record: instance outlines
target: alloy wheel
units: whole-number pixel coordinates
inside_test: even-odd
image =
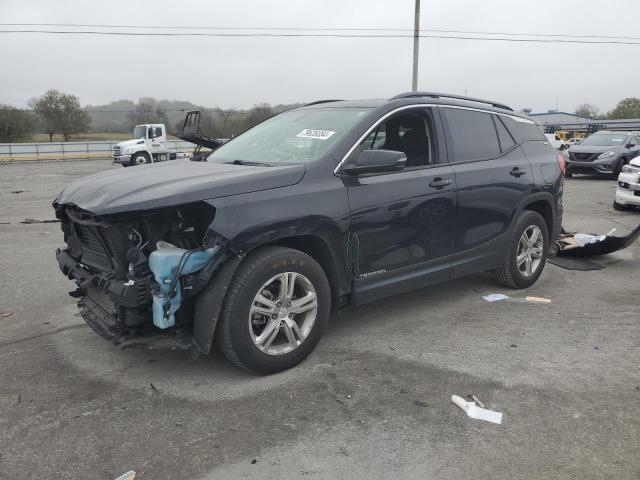
[[[264,353],[270,355],[280,355],[290,353],[301,345],[308,336],[312,329],[317,317],[318,303],[316,291],[313,285],[308,278],[298,272],[283,272],[269,279],[259,290],[254,297],[249,312],[249,332],[255,346]]]
[[[524,277],[530,277],[536,273],[543,259],[544,249],[544,242],[543,235],[539,227],[535,225],[531,225],[524,230],[518,244],[517,257],[516,261],[518,270]]]

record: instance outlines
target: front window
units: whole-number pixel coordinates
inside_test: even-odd
[[[579,144],[582,146],[620,146],[624,145],[627,138],[627,134],[609,133],[598,133],[590,136],[584,140]]]
[[[219,163],[227,163],[236,162],[249,164],[253,163],[273,165],[281,165],[313,162],[321,158],[350,130],[369,113],[368,109],[354,108],[324,108],[320,109],[294,110],[277,115],[255,126],[217,149],[208,157],[208,161]]]
[[[142,139],[146,138],[146,128],[143,126],[135,126],[133,132],[133,138],[136,139]]]

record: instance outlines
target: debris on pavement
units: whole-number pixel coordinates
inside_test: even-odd
[[[58,223],[61,221],[57,219],[49,219],[41,220],[30,218],[26,218],[26,219],[20,222],[20,223],[24,224],[28,224],[49,223]]]
[[[506,300],[511,298],[506,295],[502,294],[491,294],[481,297],[488,302],[492,302]]]
[[[117,477],[115,480],[134,480],[136,476],[136,472],[132,470],[129,471]]]
[[[420,400],[414,400],[414,405],[425,408],[429,407],[428,403]]]
[[[476,404],[482,408],[484,408],[484,405],[475,395],[471,394],[470,394],[466,396],[469,399],[475,401]]]
[[[150,386],[152,390],[158,393],[160,393],[159,391],[152,382],[150,382]]]
[[[1,312],[0,314],[0,318],[6,318],[12,315],[13,315],[14,312],[12,311],[8,311],[6,312]]]
[[[621,237],[612,235],[616,229],[614,229],[604,235],[573,233],[569,233],[563,230],[561,234],[556,241],[556,245],[558,248],[558,255],[575,256],[579,257],[603,255],[624,249],[634,243],[640,236],[640,225],[629,234]]]
[[[506,295],[502,294],[490,294],[482,297],[485,300],[489,302],[504,301],[518,302],[525,303],[551,303],[551,300],[546,298],[533,296],[525,296],[524,298],[510,297]]]
[[[562,256],[549,256],[546,261],[561,268],[569,270],[585,271],[600,270],[604,269],[605,267],[586,258]]]
[[[551,303],[551,300],[546,298],[541,297],[529,296],[525,296],[525,301],[529,302],[540,303]]]
[[[502,422],[502,412],[497,412],[479,407],[474,400],[469,402],[462,398],[456,395],[452,395],[451,399],[453,403],[465,411],[467,415],[471,418],[487,421],[492,423],[501,424]]]

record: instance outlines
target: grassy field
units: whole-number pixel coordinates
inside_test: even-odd
[[[105,141],[122,141],[131,139],[131,133],[113,132],[89,132],[75,135],[71,138],[71,142]],[[33,142],[49,142],[49,135],[44,133],[33,134]],[[63,142],[64,140],[63,135],[56,134],[53,138],[53,142]],[[168,139],[172,139],[177,138],[170,135],[168,135]]]

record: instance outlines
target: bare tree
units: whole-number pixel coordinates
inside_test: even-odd
[[[154,99],[150,98],[144,98],[139,100],[138,104],[136,106],[134,111],[128,114],[128,118],[129,126],[132,127],[136,125],[157,123],[168,124],[168,119],[166,113],[161,109],[156,107],[156,103]]]
[[[90,119],[88,115],[82,108],[79,100],[77,96],[62,93],[56,90],[50,90],[42,96],[31,100],[30,104],[40,119],[42,126],[49,135],[50,141],[53,141],[53,135],[57,132],[61,133],[64,137],[64,141],[69,141],[72,135],[79,133],[88,131],[90,123]]]
[[[599,116],[600,112],[597,106],[587,103],[583,103],[578,106],[575,111],[576,115],[588,118],[596,118]]]

